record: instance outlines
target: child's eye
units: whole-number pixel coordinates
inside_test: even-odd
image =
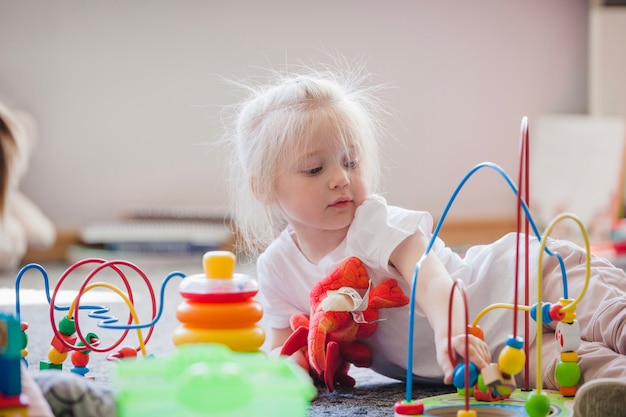
[[[351,169],[356,168],[358,165],[358,161],[354,160],[350,161],[346,161],[344,164],[345,167]]]
[[[313,176],[317,174],[322,171],[322,167],[320,166],[321,167],[317,167],[310,169],[308,169],[304,171],[306,175],[311,176]]]

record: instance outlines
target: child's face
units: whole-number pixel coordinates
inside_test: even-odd
[[[318,128],[310,139],[309,146],[295,151],[292,161],[285,161],[278,169],[278,176],[275,183],[275,200],[284,215],[299,237],[306,233],[327,232],[335,232],[346,233],[354,217],[356,208],[367,198],[368,190],[359,161],[358,147],[348,146],[333,133],[329,133],[326,129]]]

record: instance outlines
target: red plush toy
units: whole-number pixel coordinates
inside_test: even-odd
[[[373,288],[366,270],[360,259],[352,257],[346,260],[328,276],[317,283],[310,292],[311,315],[298,314],[291,317],[291,326],[294,331],[282,347],[281,354],[290,355],[306,346],[311,376],[318,381],[323,381],[329,393],[334,391],[335,385],[354,386],[355,380],[347,374],[351,363],[359,367],[371,367],[371,354],[369,346],[359,341],[374,334],[380,315],[379,309],[403,306],[410,301],[398,285],[396,279],[388,279]]]

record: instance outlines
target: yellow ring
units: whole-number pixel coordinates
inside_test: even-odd
[[[228,303],[203,303],[184,301],[179,305],[176,311],[176,316],[179,321],[189,327],[207,329],[227,329],[251,327],[262,318],[263,312],[261,305],[257,301],[248,300],[248,301]]]
[[[173,341],[176,346],[187,344],[200,343],[219,343],[227,345],[232,350],[238,352],[249,352],[258,350],[265,340],[265,331],[259,326],[239,329],[204,329],[192,328],[182,325],[173,332]]]

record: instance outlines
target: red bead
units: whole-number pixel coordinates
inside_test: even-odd
[[[86,367],[89,362],[89,355],[81,352],[82,351],[74,351],[71,356],[71,361],[74,366],[79,367]]]
[[[72,349],[64,345],[61,340],[60,340],[54,336],[51,342],[51,346],[55,348],[58,352],[64,353],[68,352]],[[75,341],[76,341],[77,337],[76,335],[68,336],[61,334],[61,337],[70,345],[74,345]]]
[[[137,356],[137,352],[135,348],[127,346],[121,348],[118,353],[119,353],[120,358],[134,358]]]
[[[561,311],[563,307],[561,304],[557,303],[550,308],[550,317],[555,321],[560,321],[564,319],[566,314],[566,313]]]

